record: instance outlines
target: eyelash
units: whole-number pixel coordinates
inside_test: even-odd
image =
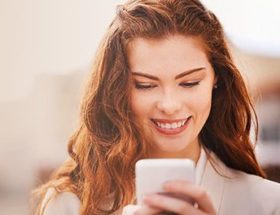
[[[180,86],[182,86],[186,88],[190,88],[196,86],[197,84],[198,86],[200,82],[198,81],[196,82],[191,82],[181,83]]]
[[[137,89],[146,90],[151,89],[157,86],[154,84],[143,84],[135,82],[135,88]],[[180,83],[179,85],[185,88],[191,88],[197,85],[199,85],[200,82],[198,81],[196,82],[192,82]]]
[[[156,87],[156,85],[152,84],[145,84],[137,83],[136,81],[135,85],[136,89],[141,89],[145,90],[150,89]]]

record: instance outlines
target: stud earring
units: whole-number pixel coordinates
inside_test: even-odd
[[[218,87],[216,83],[214,86],[214,89],[217,89]]]

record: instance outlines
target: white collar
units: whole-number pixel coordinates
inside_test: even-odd
[[[201,146],[199,159],[198,159],[195,170],[195,181],[197,185],[200,185],[201,184],[203,175],[205,168],[207,160],[207,157],[205,151],[202,146]]]
[[[216,210],[217,214],[219,214],[219,211],[221,206],[226,182],[226,178],[231,178],[231,174],[228,167],[216,156],[214,152],[209,152],[209,155],[207,152],[207,161],[205,166],[205,170],[201,179],[201,183],[200,185],[206,189],[209,195]]]

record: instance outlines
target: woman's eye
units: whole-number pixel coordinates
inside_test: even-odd
[[[156,87],[156,85],[155,84],[145,83],[137,83],[136,81],[135,86],[135,88],[138,89],[150,89]]]
[[[199,85],[200,82],[198,81],[196,82],[188,82],[182,83],[179,85],[187,88],[195,87],[193,86]]]

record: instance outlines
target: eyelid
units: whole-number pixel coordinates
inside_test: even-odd
[[[134,84],[135,82],[135,87],[138,89],[150,89],[156,87],[156,84],[151,83],[147,82],[143,82],[135,81]]]
[[[134,81],[135,87],[137,89],[147,90],[150,89],[155,88],[157,85],[153,83],[140,81]],[[197,81],[188,81],[182,82],[178,85],[183,87],[186,88],[191,88],[196,86],[199,85],[199,84],[201,80]]]
[[[179,84],[181,86],[187,88],[189,88],[199,85],[200,81],[194,81],[190,82],[183,82]]]
[[[157,84],[149,82],[143,81],[134,81],[135,84],[142,85],[155,85]]]

